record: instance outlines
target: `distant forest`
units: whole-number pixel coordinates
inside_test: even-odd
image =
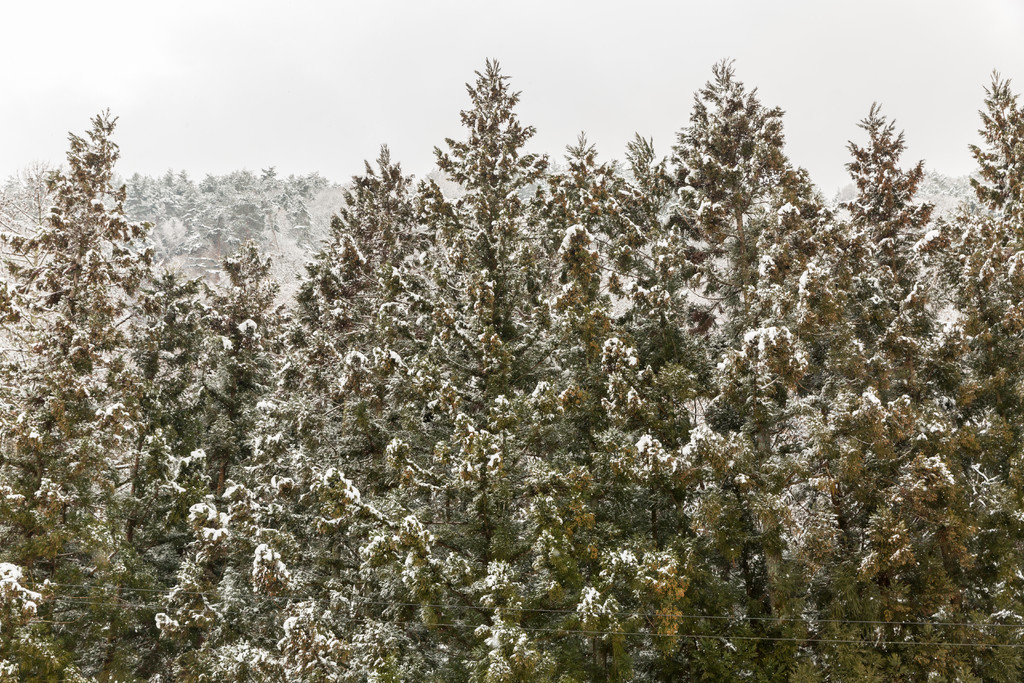
[[[116,175],[115,116],[101,112],[82,135],[71,134],[64,166],[30,168],[3,184],[0,204],[0,681],[557,681],[1021,681],[1024,674],[1024,108],[1007,80],[995,74],[983,93],[971,178],[946,178],[904,158],[905,136],[875,104],[851,128],[848,187],[827,199],[785,152],[784,115],[741,81],[728,60],[714,65],[666,157],[639,135],[617,161],[604,159],[582,134],[558,160],[527,151],[535,130],[517,116],[518,94],[494,61],[467,84],[468,103],[436,154],[437,171],[418,181],[387,150],[343,186],[315,174],[281,177],[271,168],[197,179],[173,170],[160,177]]]

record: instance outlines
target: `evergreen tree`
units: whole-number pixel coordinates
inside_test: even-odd
[[[833,506],[832,524],[827,526],[830,552],[817,558],[828,566],[831,583],[814,585],[816,603],[829,615],[843,614],[850,624],[822,624],[824,634],[842,641],[867,638],[869,632],[855,622],[887,622],[887,626],[870,629],[886,642],[870,651],[840,646],[823,649],[825,669],[842,676],[943,676],[956,679],[969,670],[957,651],[936,645],[928,664],[905,656],[904,639],[970,641],[983,634],[971,630],[943,629],[930,633],[897,624],[930,620],[937,614],[950,621],[968,620],[961,610],[965,587],[963,580],[973,561],[967,547],[971,521],[965,485],[970,465],[957,457],[955,358],[959,341],[940,330],[936,320],[934,287],[925,265],[932,233],[928,231],[931,207],[913,201],[924,172],[921,163],[905,171],[898,164],[906,143],[875,106],[861,125],[870,138],[866,148],[850,143],[853,160],[847,165],[859,191],[856,198],[843,206],[849,217],[832,267],[843,287],[838,294],[819,281],[814,288],[841,307],[829,333],[825,372],[811,427],[819,510]]]
[[[757,282],[759,218],[763,217],[788,167],[788,162],[783,151],[782,110],[762,106],[755,90],[748,91],[737,78],[731,61],[721,61],[713,67],[713,78],[695,96],[689,126],[680,132],[673,156],[679,193],[680,217],[694,246],[691,260],[697,271],[698,285],[702,293],[721,301],[722,317],[736,325],[748,325],[750,300]]]
[[[135,612],[119,610],[107,600],[88,601],[107,592],[107,586],[130,585],[143,570],[133,547],[126,540],[121,496],[130,483],[126,474],[137,455],[140,422],[138,378],[130,361],[126,326],[137,290],[149,273],[150,253],[142,244],[148,226],[128,221],[124,214],[125,188],[114,185],[113,168],[119,153],[111,138],[116,120],[103,113],[94,118],[86,137],[71,135],[67,169],[53,173],[49,182],[54,204],[45,223],[34,233],[8,237],[14,256],[6,261],[9,277],[0,300],[7,335],[14,343],[5,353],[4,456],[0,470],[0,484],[7,493],[0,501],[5,539],[2,558],[22,567],[26,579],[37,585],[46,580],[67,584],[80,599],[57,599],[43,608],[53,625],[53,636],[76,657],[83,671],[108,675],[129,670],[137,664],[130,649],[121,646],[137,626]]]
[[[277,602],[272,599],[290,586],[290,572],[280,558],[280,514],[274,502],[277,492],[266,475],[267,463],[258,459],[260,443],[255,434],[265,400],[274,388],[273,375],[281,348],[282,316],[275,302],[277,286],[269,276],[270,260],[261,256],[254,243],[245,243],[237,253],[222,262],[227,281],[213,293],[205,321],[209,328],[197,387],[205,397],[199,447],[179,462],[191,468],[195,460],[206,479],[206,495],[195,498],[180,495],[179,500],[192,502],[186,516],[191,540],[177,569],[176,583],[165,598],[164,610],[155,617],[161,633],[174,645],[173,668],[177,680],[201,680],[206,671],[222,680],[276,677],[281,671],[276,650]]]
[[[1009,81],[994,74],[980,113],[982,145],[970,146],[978,165],[978,177],[972,179],[980,210],[964,208],[940,229],[926,235],[922,245],[942,261],[942,274],[951,303],[957,313],[950,333],[958,339],[957,358],[962,377],[956,398],[958,407],[955,447],[963,471],[973,517],[968,549],[973,561],[964,577],[963,608],[980,621],[1003,622],[1009,615],[1020,614],[1021,578],[1007,568],[1019,565],[1022,551],[1020,517],[1022,471],[1020,457],[1022,438],[1020,425],[1024,380],[1021,374],[1024,351],[1021,302],[1024,298],[1024,281],[1020,264],[1024,248],[1024,215],[1021,210],[1021,188],[1024,184],[1024,158],[1019,141],[1024,130],[1024,111]],[[1021,659],[1007,651],[996,656],[974,657],[976,670],[993,680],[1011,680],[1020,675]],[[987,637],[1001,641],[1019,635],[1020,631],[997,627]]]
[[[692,472],[680,500],[689,556],[694,558],[688,599],[696,613],[737,613],[744,618],[737,623],[696,622],[693,629],[743,636],[725,659],[699,641],[685,644],[681,669],[693,676],[739,671],[768,679],[789,674],[795,654],[787,639],[802,636],[799,623],[786,621],[801,610],[799,571],[787,549],[789,532],[797,524],[787,503],[800,476],[800,396],[808,367],[807,347],[798,334],[794,298],[798,276],[815,249],[815,236],[828,219],[803,170],[792,167],[783,150],[782,110],[768,108],[736,78],[731,62],[721,62],[713,68],[713,80],[697,93],[689,125],[680,132],[674,152],[676,202],[670,223],[682,237],[680,268],[689,288],[691,332],[700,336],[705,358],[690,352],[692,373],[710,365],[718,371],[692,388],[690,395],[703,400],[693,419],[698,422],[679,452]]]
[[[277,480],[297,489],[289,497],[298,503],[287,527],[294,549],[304,548],[303,582],[294,589],[308,595],[289,609],[280,646],[287,675],[294,679],[358,679],[364,670],[394,667],[401,631],[384,625],[356,634],[364,615],[356,596],[365,595],[360,548],[382,519],[370,513],[339,534],[340,513],[355,494],[350,482],[357,479],[368,498],[394,489],[394,464],[384,455],[401,405],[389,406],[385,399],[396,374],[406,370],[402,357],[416,341],[409,338],[409,322],[423,312],[416,296],[391,298],[397,291],[420,287],[419,252],[428,242],[418,225],[411,177],[405,176],[384,147],[374,168],[367,163],[365,174],[353,178],[338,214],[332,218],[330,239],[315,256],[299,289],[295,321],[290,330],[288,358],[272,410],[268,413],[260,430],[267,435],[284,434],[282,439],[263,439],[262,458],[273,465]],[[380,656],[388,662],[372,664]]]

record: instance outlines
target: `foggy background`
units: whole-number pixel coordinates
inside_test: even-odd
[[[539,131],[529,148],[558,157],[583,129],[605,159],[620,158],[635,132],[654,139],[657,152],[667,156],[677,131],[688,122],[693,93],[709,79],[713,62],[734,57],[738,78],[759,90],[763,104],[784,108],[788,154],[794,163],[806,167],[827,196],[846,183],[847,139],[863,140],[856,125],[876,100],[907,134],[906,165],[923,158],[930,169],[953,175],[970,173],[974,166],[966,145],[977,141],[978,114],[993,68],[1024,86],[1024,2],[1016,0],[850,2],[734,0],[715,3],[516,1],[499,2],[267,2],[5,3],[1,12],[0,179],[35,161],[62,162],[69,131],[84,132],[91,116],[107,106],[119,117],[120,173],[158,174],[170,168],[194,175],[275,166],[280,174],[320,172],[332,180],[345,181],[386,142],[406,171],[421,176],[433,169],[433,148],[447,136],[461,137],[459,113],[468,103],[464,85],[489,57],[497,59],[521,95],[520,117]]]

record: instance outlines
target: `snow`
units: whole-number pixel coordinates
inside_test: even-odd
[[[165,613],[161,612],[155,615],[155,623],[157,628],[162,632],[169,632],[179,628],[179,622]]]
[[[229,532],[225,529],[204,527],[200,531],[201,538],[206,541],[212,543],[216,543],[227,538]]]
[[[280,554],[265,543],[261,543],[255,548],[252,565],[253,592],[257,592],[258,587],[277,583],[286,585],[292,575],[281,560]]]
[[[611,337],[604,342],[602,349],[605,363],[621,360],[629,367],[634,367],[638,364],[638,360],[635,349],[625,345],[618,337]]]
[[[352,480],[348,479],[339,473],[335,472],[334,468],[331,468],[328,474],[324,476],[325,481],[332,479],[336,473],[338,480],[342,487],[342,492],[343,500],[350,504],[359,505],[362,503],[361,494],[354,484]]]
[[[933,228],[926,232],[924,236],[913,245],[913,250],[916,252],[920,252],[925,250],[935,241],[940,237],[939,229]]]
[[[882,406],[882,402],[875,392],[874,387],[869,387],[863,392],[862,397],[866,407],[881,408]]]
[[[345,364],[349,366],[366,365],[369,363],[367,356],[355,349],[351,349],[345,354],[344,359]]]
[[[578,238],[580,242],[585,245],[589,245],[593,243],[594,237],[585,227],[579,224],[575,224],[566,229],[559,250],[560,255],[566,252],[571,248],[571,243]],[[587,251],[596,257],[597,252],[593,250]]]
[[[201,502],[195,504],[190,507],[189,512],[190,521],[195,522],[203,521],[208,522],[216,521],[218,513],[216,507],[209,503],[205,502]]]
[[[21,604],[21,609],[34,614],[36,610],[36,604],[43,598],[40,593],[30,590],[21,585],[23,577],[23,571],[19,566],[6,562],[0,562],[0,607],[5,601],[18,600]]]
[[[488,456],[487,467],[489,471],[496,471],[500,466],[502,462],[502,454],[498,451],[494,451]]]
[[[536,399],[540,397],[551,389],[551,385],[547,382],[542,380],[538,382],[530,396],[532,399]]]

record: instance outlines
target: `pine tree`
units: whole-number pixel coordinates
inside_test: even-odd
[[[736,78],[731,62],[721,62],[713,68],[713,80],[696,94],[689,125],[680,132],[673,154],[675,203],[668,225],[679,233],[676,262],[688,290],[688,329],[699,352],[689,351],[685,367],[693,377],[688,395],[699,404],[693,412],[694,427],[679,445],[678,456],[688,472],[687,486],[678,498],[688,557],[696,558],[688,569],[690,612],[705,613],[735,612],[750,619],[736,626],[699,621],[690,627],[709,635],[719,630],[754,638],[737,643],[726,659],[697,642],[684,643],[676,674],[721,676],[726,671],[743,671],[768,677],[784,675],[794,658],[785,642],[760,638],[799,637],[801,629],[775,617],[787,618],[800,609],[798,570],[787,551],[788,532],[797,524],[786,503],[800,474],[799,399],[808,367],[807,347],[798,333],[793,294],[805,262],[813,255],[815,233],[828,221],[804,171],[794,168],[785,155],[781,109],[767,107]]]
[[[382,519],[371,514],[338,533],[351,483],[339,470],[358,482],[367,497],[380,495],[394,488],[394,464],[384,455],[402,407],[385,403],[388,387],[405,368],[402,358],[417,341],[408,338],[409,322],[423,311],[415,292],[422,285],[418,251],[428,243],[417,223],[412,181],[383,147],[375,168],[367,163],[365,174],[353,178],[341,208],[331,222],[331,236],[309,265],[298,294],[296,316],[289,332],[288,358],[271,408],[261,426],[261,433],[276,437],[261,441],[261,459],[274,464],[272,477],[298,504],[285,526],[293,548],[302,548],[303,582],[294,589],[309,596],[289,607],[280,644],[286,673],[291,679],[357,679],[362,669],[391,670],[398,647],[400,630],[381,625],[388,635],[369,629],[359,636],[360,602],[346,602],[362,585],[360,547]]]
[[[354,177],[337,216],[332,217],[330,238],[307,267],[307,271],[296,298],[296,322],[291,331],[292,360],[285,375],[290,399],[295,399],[289,419],[302,424],[301,433],[311,438],[306,447],[332,449],[344,435],[335,430],[351,428],[351,422],[336,415],[343,393],[336,380],[348,371],[348,350],[371,349],[385,339],[401,336],[399,309],[378,317],[378,307],[389,288],[401,286],[412,265],[407,259],[425,244],[415,221],[415,206],[410,177],[403,174],[399,164],[392,164],[389,151],[383,147],[375,170],[367,163],[365,175]],[[359,414],[350,412],[347,417],[357,418]]]
[[[201,280],[183,278],[179,273],[164,271],[144,288],[140,296],[139,311],[132,327],[133,360],[141,376],[141,412],[145,421],[140,433],[141,446],[131,467],[131,486],[126,504],[127,539],[142,549],[151,551],[170,542],[178,549],[171,556],[180,559],[183,541],[187,536],[184,522],[189,507],[209,492],[205,459],[193,455],[205,445],[206,429],[205,415],[212,397],[202,388],[203,370],[211,365],[210,349],[219,346],[219,340],[212,340],[211,309],[208,303],[209,289]],[[177,568],[164,561],[158,569],[161,582],[166,582]]]
[[[892,622],[940,620],[968,621],[962,609],[966,586],[964,580],[974,561],[967,546],[972,522],[966,485],[971,465],[958,455],[956,355],[960,341],[937,324],[934,285],[927,266],[938,232],[929,230],[931,206],[914,202],[924,172],[921,163],[906,171],[898,167],[905,140],[875,106],[861,125],[870,138],[866,148],[850,143],[853,160],[847,165],[859,191],[857,197],[843,206],[848,216],[831,267],[842,287],[839,293],[818,277],[813,286],[837,314],[828,333],[820,395],[808,429],[812,435],[816,508],[830,550],[812,559],[827,566],[831,582],[813,585],[814,598],[827,615],[842,615],[854,623],[822,625],[824,634],[840,640],[868,638],[868,632],[855,622]],[[872,650],[839,646],[823,648],[823,668],[841,676],[960,676],[966,671],[962,652],[935,645],[936,656],[927,663],[904,657],[905,647],[884,644]],[[938,633],[896,625],[870,630],[895,643],[906,639],[968,641],[983,635],[974,630],[943,629]],[[831,525],[823,512],[832,506]]]
[[[310,657],[302,639],[334,630],[349,658],[346,668],[354,678],[369,667],[378,676],[460,679],[535,668],[541,659],[517,624],[530,543],[529,522],[519,517],[528,491],[529,459],[515,430],[537,384],[548,349],[543,342],[548,310],[540,286],[538,225],[528,201],[544,170],[545,160],[519,152],[534,130],[519,123],[513,109],[518,99],[496,65],[490,62],[469,90],[473,106],[462,115],[469,139],[448,142],[449,152],[438,151],[438,165],[465,193],[449,199],[435,182],[420,185],[420,230],[412,221],[406,181],[384,156],[379,169],[357,179],[331,243],[319,260],[304,291],[308,328],[300,333],[305,343],[316,338],[325,355],[311,357],[322,368],[338,362],[339,381],[320,398],[332,400],[330,441],[302,441],[310,450],[296,462],[316,463],[302,472],[315,501],[325,546],[338,556],[322,559],[333,604],[343,600],[349,607],[326,622],[317,617],[324,603],[312,612],[298,612],[284,646],[299,666]],[[413,605],[480,604],[476,612]],[[360,297],[380,297],[369,321]],[[381,604],[361,604],[368,594]]]
[[[54,204],[46,223],[33,233],[8,238],[14,255],[6,261],[9,278],[0,300],[7,336],[14,342],[5,355],[4,454],[0,482],[7,494],[0,501],[5,538],[3,557],[22,567],[27,580],[37,585],[47,580],[70,585],[86,601],[56,600],[41,609],[54,624],[53,636],[75,655],[83,671],[113,673],[128,670],[137,663],[118,640],[135,628],[136,613],[119,611],[108,601],[87,602],[90,597],[107,593],[102,586],[132,583],[141,562],[125,537],[121,496],[130,483],[125,473],[136,456],[140,423],[138,377],[130,361],[125,323],[132,314],[133,299],[148,274],[151,254],[142,244],[148,226],[128,221],[124,213],[125,189],[114,184],[113,167],[119,153],[111,138],[116,120],[103,113],[94,118],[86,137],[71,135],[67,169],[53,173],[49,182]],[[81,628],[68,628],[68,624],[88,624]]]
[[[287,542],[281,538],[276,486],[266,474],[269,465],[259,458],[260,441],[255,430],[274,387],[273,376],[281,349],[282,316],[275,300],[278,285],[270,278],[270,263],[251,242],[223,261],[226,283],[214,291],[204,321],[209,327],[197,387],[205,397],[199,448],[177,462],[204,473],[207,493],[193,502],[186,513],[191,540],[177,569],[175,584],[167,595],[155,622],[163,636],[174,645],[173,668],[177,679],[202,681],[200,672],[210,672],[221,680],[246,680],[250,677],[277,677],[282,672],[276,648],[279,603],[272,599],[290,587],[290,573],[278,549]],[[187,489],[179,500],[189,500]]]
[[[762,106],[755,90],[748,91],[737,78],[731,61],[721,61],[713,67],[713,78],[695,96],[689,126],[680,132],[673,156],[676,172],[676,186],[679,190],[680,218],[694,244],[692,262],[696,268],[702,293],[721,301],[722,317],[735,324],[747,324],[751,293],[756,286],[759,260],[757,247],[760,227],[757,223],[788,168],[788,162],[783,151],[782,110]]]
[[[981,621],[1001,622],[1009,615],[1020,614],[1021,578],[1006,569],[1020,564],[1022,529],[1018,512],[1024,505],[1021,495],[1022,469],[1019,455],[1022,441],[1019,417],[1023,402],[1021,369],[1024,353],[1021,301],[1024,291],[1020,262],[1024,249],[1024,215],[1021,211],[1021,188],[1024,184],[1024,159],[1019,142],[1024,131],[1024,111],[1009,81],[994,74],[981,111],[981,145],[970,146],[979,167],[977,178],[972,179],[980,209],[964,208],[923,241],[942,262],[943,281],[957,314],[950,333],[958,338],[957,363],[962,379],[957,395],[957,453],[971,497],[972,531],[967,547],[974,560],[966,576],[963,608]],[[1022,661],[1008,652],[975,660],[975,671],[991,680],[1012,680],[1019,676]],[[1003,640],[1015,632],[1000,628],[988,637]]]

